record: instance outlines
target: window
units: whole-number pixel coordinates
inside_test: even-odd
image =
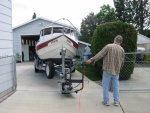
[[[44,31],[44,35],[48,35],[51,34],[51,28],[45,28]]]
[[[74,31],[70,29],[67,29],[66,27],[65,32],[67,34],[74,35]]]
[[[63,31],[63,27],[54,27],[53,29],[53,33],[63,33],[64,29]]]

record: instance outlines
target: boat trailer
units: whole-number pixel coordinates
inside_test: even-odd
[[[55,66],[54,68],[54,63],[48,59],[45,61],[42,60],[37,57],[39,56],[35,56],[34,60],[35,72],[38,72],[38,70],[44,70],[46,73],[48,79],[52,79],[53,78],[55,73],[59,76],[59,81],[57,82],[61,84],[61,93],[63,94],[78,93],[78,91],[82,90],[84,87],[84,79],[85,71],[84,73],[85,67],[85,62],[83,62],[81,63],[82,69],[82,77],[79,79],[73,79],[72,76],[72,72],[74,72],[77,64],[78,62],[77,58],[76,60],[72,59],[71,60],[65,59],[66,52],[66,48],[62,48],[60,52],[61,57],[62,61],[61,66]],[[77,89],[77,86],[78,88],[80,84],[80,88]],[[77,84],[76,86],[74,85]]]

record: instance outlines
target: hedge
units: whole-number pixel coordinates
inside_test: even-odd
[[[125,52],[125,53],[132,52],[136,52],[137,48],[137,32],[133,25],[119,21],[115,21],[117,22],[110,22],[102,24],[100,24],[95,30],[92,39],[91,48],[92,54],[93,56],[97,54],[103,47],[110,43],[112,43],[114,42],[114,38],[118,35],[121,35],[123,38],[123,43],[120,45],[124,48]],[[131,61],[135,61],[136,58],[135,55],[125,55],[125,62],[123,67],[120,73],[120,79],[126,80],[130,78],[132,73],[133,73],[134,67],[134,62],[128,62]],[[95,65],[96,71],[101,77],[102,75],[102,59],[100,59]]]

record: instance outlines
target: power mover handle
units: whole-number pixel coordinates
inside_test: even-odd
[[[82,68],[82,88],[80,89],[81,91],[84,87],[84,80],[85,72],[85,68],[86,62],[82,62],[81,64]]]

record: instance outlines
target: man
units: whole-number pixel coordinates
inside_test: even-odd
[[[123,65],[124,61],[124,49],[119,45],[121,44],[123,39],[122,36],[119,35],[115,37],[114,42],[113,44],[108,44],[98,53],[93,57],[86,61],[87,64],[91,64],[91,63],[95,64],[95,62],[102,58],[103,58],[103,77],[102,81],[103,89],[103,101],[102,103],[107,106],[109,106],[109,91],[110,82],[111,80],[113,89],[114,105],[117,106],[119,105],[120,98],[119,95],[119,76],[120,70]]]

